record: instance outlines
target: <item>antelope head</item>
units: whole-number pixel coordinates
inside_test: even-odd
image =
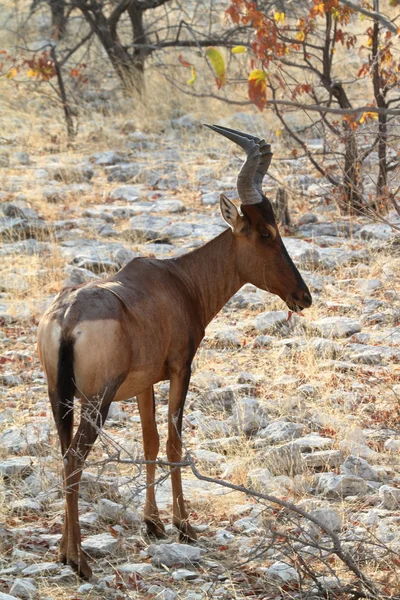
[[[239,145],[245,151],[247,156],[238,176],[237,189],[241,204],[239,212],[236,206],[222,193],[220,204],[222,216],[233,231],[237,253],[237,266],[240,278],[243,283],[249,282],[260,288],[277,295],[284,300],[291,311],[296,312],[311,305],[312,299],[309,291],[298,270],[291,259],[282,241],[276,222],[272,206],[262,190],[262,182],[271,162],[272,157],[271,146],[260,138],[228,128],[214,125],[206,126]]]

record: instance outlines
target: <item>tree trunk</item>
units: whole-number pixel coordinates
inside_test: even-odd
[[[387,186],[388,182],[387,173],[387,134],[387,115],[379,113],[378,118],[379,122],[378,129],[378,175],[376,187],[376,197],[375,210],[386,208],[388,197],[389,196]],[[379,23],[376,19],[374,23],[372,41],[372,74],[374,95],[377,106],[381,108],[388,108],[382,87],[380,75],[380,69],[381,65],[379,47]],[[379,15],[379,0],[374,0],[374,9]]]
[[[61,40],[64,36],[66,32],[67,21],[65,0],[49,0],[50,7],[52,19],[52,35],[53,39],[57,40]]]
[[[349,123],[345,122],[344,126],[345,132],[344,145],[345,143],[345,150],[344,171],[342,187],[342,194],[344,207],[347,212],[362,211],[365,207],[363,197],[361,190],[361,179],[360,181],[361,168],[356,137],[354,132],[351,128]]]

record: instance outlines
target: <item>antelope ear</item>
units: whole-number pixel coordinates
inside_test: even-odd
[[[225,221],[231,228],[234,232],[239,230],[243,220],[238,211],[235,205],[222,193],[220,196],[220,208],[222,216]]]

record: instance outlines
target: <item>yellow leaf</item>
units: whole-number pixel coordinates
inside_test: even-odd
[[[369,38],[366,45],[368,46],[366,47],[372,47],[373,40],[371,39],[373,38]]]
[[[281,23],[283,26],[285,19],[285,13],[283,12],[275,12],[274,15],[274,19],[276,23]]]
[[[367,118],[372,119],[378,119],[378,114],[373,112],[368,112],[370,111],[363,113],[359,121],[361,124],[365,122]]]
[[[221,52],[218,48],[214,47],[209,47],[206,51],[206,55],[210,62],[217,77],[217,83],[218,87],[222,87],[226,81],[226,71],[224,58]]]
[[[301,41],[299,42],[303,42],[305,39],[305,32],[303,31],[301,31],[296,34],[296,40]]]
[[[191,66],[191,77],[187,82],[188,85],[193,85],[197,78],[197,73],[194,67],[195,66]]]
[[[234,54],[238,54],[245,53],[247,50],[245,46],[241,46],[239,45],[232,48],[231,51]]]
[[[11,67],[9,71],[6,73],[6,77],[10,79],[14,78],[17,74],[17,69],[15,67]]]
[[[29,69],[26,74],[28,78],[29,77],[33,77],[37,75],[37,71],[33,70],[34,69]]]
[[[281,129],[277,129],[275,133],[277,137],[278,136],[282,135],[282,131]]]
[[[255,80],[258,82],[265,81],[267,77],[266,72],[260,69],[255,69],[257,70],[253,70],[249,75],[248,80],[250,81]]]

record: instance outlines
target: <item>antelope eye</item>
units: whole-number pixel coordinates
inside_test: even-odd
[[[260,234],[262,238],[266,239],[270,239],[271,238],[271,234],[270,233],[265,231]]]

